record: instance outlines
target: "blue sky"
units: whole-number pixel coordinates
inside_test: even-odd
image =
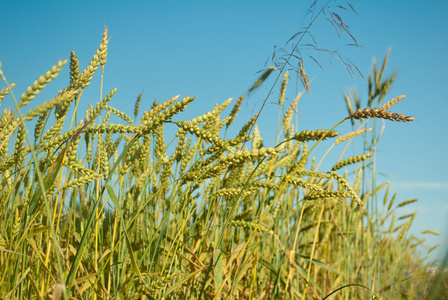
[[[110,104],[132,115],[135,98],[143,91],[141,110],[149,108],[154,99],[166,100],[176,95],[190,95],[199,97],[184,114],[184,118],[192,118],[213,108],[215,103],[247,94],[248,89],[258,76],[275,47],[291,50],[291,44],[286,44],[289,38],[307,24],[305,13],[312,1],[76,1],[0,1],[0,59],[3,71],[10,82],[16,82],[16,97],[60,59],[67,59],[71,50],[76,52],[82,69],[86,66],[99,44],[104,26],[108,27],[110,39],[108,57],[104,78],[104,93],[116,87],[118,91]],[[364,1],[350,1],[357,12],[338,10],[335,5],[345,5],[346,1],[329,2],[341,16],[360,46],[356,48],[346,45],[354,42],[346,35],[338,37],[332,26],[321,17],[314,23],[310,30],[320,47],[339,51],[343,57],[352,61],[367,78],[375,57],[380,64],[390,47],[391,53],[386,75],[398,70],[398,77],[386,101],[404,93],[408,96],[391,110],[415,117],[418,121],[408,124],[387,122],[385,131],[378,147],[377,160],[377,171],[394,176],[390,178],[379,176],[378,181],[391,180],[391,190],[398,192],[397,202],[418,197],[420,202],[403,208],[403,214],[418,211],[413,230],[416,234],[427,228],[442,232],[440,237],[427,236],[427,245],[442,244],[435,256],[441,257],[448,244],[448,161],[445,154],[448,147],[448,100],[443,87],[448,83],[448,59],[446,53],[448,46],[448,1]],[[305,52],[316,57],[323,69],[305,58],[306,71],[311,81],[311,94],[303,97],[299,103],[300,115],[297,120],[299,129],[329,128],[347,115],[342,93],[357,90],[364,105],[366,101],[367,82],[356,72],[353,79],[338,61],[329,56],[313,52]],[[274,103],[279,95],[276,87],[259,121],[261,132],[267,141],[274,139],[278,108]],[[240,126],[258,110],[275,78],[273,77],[247,100],[235,124]],[[58,79],[49,85],[48,89],[34,100],[36,105],[52,97],[57,90],[65,87],[68,81],[68,65]],[[84,112],[89,102],[98,102],[100,77],[96,75],[79,109]],[[291,77],[286,101],[292,101],[302,87]],[[338,148],[326,159],[329,167],[339,156],[343,148]],[[328,148],[329,144],[323,143],[313,154],[319,158]],[[337,129],[344,134],[352,130],[348,122]],[[2,109],[12,105],[11,98],[2,101]],[[350,149],[350,154],[358,154],[359,148]],[[319,1],[319,6],[327,2]]]

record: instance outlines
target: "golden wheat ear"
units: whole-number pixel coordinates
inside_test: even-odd
[[[408,116],[406,116],[402,114],[394,113],[376,108],[367,108],[363,109],[359,109],[356,111],[350,114],[346,119],[355,119],[372,118],[376,118],[387,119],[393,121],[399,121],[406,122],[413,121],[416,119],[415,118]]]

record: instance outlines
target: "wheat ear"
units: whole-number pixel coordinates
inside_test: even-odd
[[[381,110],[386,110],[388,109],[397,103],[405,97],[405,95],[401,95],[397,97],[386,103],[379,108]]]
[[[406,122],[413,121],[416,119],[415,118],[408,116],[406,116],[402,114],[394,113],[376,108],[366,108],[364,109],[360,109],[356,111],[351,114],[346,118],[344,119],[353,119],[374,118],[378,118],[385,119],[393,121],[399,121]]]
[[[223,125],[224,123],[227,127],[231,125],[233,122],[239,110],[244,99],[244,96],[240,96],[237,101],[231,112],[228,117],[226,117],[223,121]]]
[[[339,135],[340,134],[332,130],[329,130],[331,131],[319,129],[321,130],[304,130],[295,134],[291,139],[298,140],[296,141],[302,142],[306,142],[312,140],[318,140],[320,139],[325,140],[326,138],[330,138],[335,137]]]
[[[283,79],[281,83],[280,89],[279,104],[281,106],[283,105],[285,97],[287,82],[288,84],[288,71],[286,71],[284,75]]]
[[[143,92],[141,92],[137,98],[134,108],[134,116],[137,117],[139,111],[140,103],[142,98]]]
[[[63,60],[65,61],[60,61],[55,65],[48,71],[46,73],[44,76],[40,76],[33,84],[32,86],[28,87],[26,92],[22,94],[21,99],[18,105],[19,108],[23,106],[28,104],[36,95],[40,93],[40,89],[41,90],[50,82],[55,78],[56,78],[58,74],[62,69],[62,67],[66,64],[67,60]]]
[[[5,96],[9,94],[11,90],[15,85],[15,83],[13,83],[11,84],[7,87],[1,90],[0,93],[0,104],[1,102]]]
[[[292,114],[297,104],[301,97],[302,93],[299,93],[289,107],[284,116],[282,122],[282,127],[286,127],[287,126],[290,124],[292,118]]]
[[[371,128],[367,128],[363,129],[360,129],[344,135],[335,140],[335,145],[339,144],[349,139],[351,139],[357,136],[370,131],[373,129]]]

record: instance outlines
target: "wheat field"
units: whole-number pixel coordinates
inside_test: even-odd
[[[4,87],[0,92],[0,101],[11,96],[16,107],[3,109],[0,123],[0,299],[419,299],[427,299],[434,286],[430,267],[417,249],[424,241],[424,234],[439,234],[429,229],[418,237],[408,233],[416,213],[403,215],[402,208],[418,200],[412,199],[396,203],[397,194],[390,195],[388,181],[376,184],[374,171],[377,122],[413,122],[414,118],[389,110],[405,96],[390,98],[387,93],[396,76],[383,76],[388,57],[369,77],[369,103],[363,108],[357,98],[345,95],[349,114],[332,128],[299,130],[292,121],[301,93],[289,104],[284,102],[289,73],[283,74],[278,97],[279,112],[277,144],[266,147],[257,124],[257,113],[232,135],[228,134],[245,98],[229,99],[215,105],[213,110],[189,120],[183,119],[182,114],[196,98],[176,96],[161,103],[154,101],[148,111],[139,111],[144,94],[137,96],[132,116],[111,106],[116,89],[107,92],[85,112],[77,111],[78,104],[93,77],[104,73],[107,60],[108,32],[105,28],[99,48],[83,71],[74,50],[67,60],[60,61],[34,82],[19,98],[14,96],[14,87],[0,69]],[[70,70],[70,84],[51,99],[39,105],[33,105],[33,99],[67,66]],[[329,170],[321,171],[312,152],[324,139],[334,142],[327,151],[340,151],[341,158]],[[367,151],[348,157],[346,149],[353,139],[364,139]],[[266,79],[277,71],[274,67],[267,69],[253,85],[251,91],[264,84]],[[353,122],[353,132],[337,133],[337,126],[344,122]],[[174,139],[165,141],[167,130],[176,132]]]

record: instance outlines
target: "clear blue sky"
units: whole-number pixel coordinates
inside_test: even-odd
[[[60,59],[67,59],[71,50],[75,51],[80,61],[81,69],[85,67],[98,47],[104,26],[109,28],[109,51],[104,80],[105,93],[117,86],[118,91],[110,104],[132,115],[136,96],[144,91],[141,109],[148,109],[155,98],[162,101],[179,94],[199,97],[184,114],[185,118],[191,118],[212,109],[214,103],[221,103],[229,97],[236,99],[241,94],[245,95],[276,46],[290,49],[291,45],[285,42],[299,30],[311,1],[43,1],[0,1],[0,58],[3,70],[9,81],[18,83],[14,91],[18,97],[36,79]],[[366,77],[371,69],[373,57],[380,63],[390,47],[391,54],[386,74],[398,71],[398,77],[387,100],[404,93],[408,96],[392,110],[415,117],[418,121],[409,124],[386,122],[386,130],[378,147],[378,171],[391,175],[391,189],[398,192],[397,202],[419,197],[417,204],[403,208],[403,214],[419,211],[412,230],[417,234],[426,228],[442,232],[440,237],[428,236],[428,247],[440,242],[442,246],[436,254],[440,257],[447,246],[448,228],[448,162],[446,154],[448,147],[448,98],[445,91],[448,80],[448,18],[448,1],[349,1],[359,14],[337,10],[359,43],[359,48],[346,46],[352,40],[344,34],[339,38],[330,24],[322,19],[318,20],[310,30],[320,47],[339,51],[342,56],[351,60]],[[352,79],[342,65],[327,55],[306,52],[315,56],[324,70],[319,69],[311,60],[305,60],[305,68],[311,80],[311,95],[304,96],[299,103],[301,114],[298,120],[300,129],[329,128],[347,115],[342,92],[357,90],[365,104],[367,83],[358,73]],[[259,108],[267,89],[273,82],[273,78],[248,100],[237,120],[240,126]],[[269,104],[261,115],[260,125],[262,136],[274,138],[275,129],[271,122],[277,118],[277,105]],[[68,81],[68,65],[58,79],[49,86],[47,91],[33,101],[37,104],[52,97],[57,90],[65,87]],[[85,111],[88,102],[98,102],[99,92],[97,75],[79,110]],[[290,102],[302,88],[291,79],[287,97]],[[328,144],[322,144],[314,154],[318,157],[327,150]],[[351,129],[348,123],[338,128],[340,132],[348,133]],[[1,110],[13,104],[8,97],[2,104]],[[275,102],[279,94],[277,87],[269,102]],[[332,1],[331,6],[345,5],[346,1]],[[335,149],[333,158],[337,159],[342,149]],[[380,176],[378,182],[388,179]]]

